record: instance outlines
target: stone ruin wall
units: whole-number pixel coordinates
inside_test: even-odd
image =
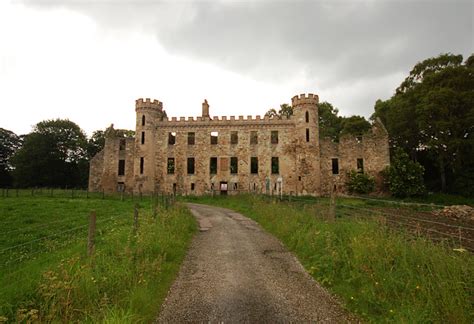
[[[336,185],[336,192],[341,193],[347,193],[345,184],[348,179],[348,173],[352,170],[357,170],[357,159],[362,157],[364,166],[364,173],[374,177],[376,181],[376,190],[381,190],[383,186],[381,175],[381,171],[390,165],[388,134],[384,127],[380,121],[376,121],[369,132],[360,138],[349,135],[341,136],[339,143],[333,142],[331,139],[325,138],[321,140],[321,177],[326,180],[322,182],[322,191],[323,195],[329,195],[331,190],[331,185]],[[333,174],[332,169],[332,158],[338,158],[339,164],[339,174]]]
[[[357,168],[357,158],[364,158],[364,171],[375,176],[389,163],[388,137],[383,125],[376,123],[369,134],[364,135],[361,141],[351,137],[341,137],[340,143],[334,143],[327,139],[319,139],[317,108],[318,96],[309,94],[292,97],[294,116],[279,118],[252,116],[209,117],[209,107],[206,101],[203,105],[203,115],[198,117],[167,118],[162,111],[162,102],[139,99],[136,104],[136,138],[126,139],[126,148],[123,152],[119,149],[120,139],[108,135],[104,149],[91,162],[89,189],[95,191],[116,192],[118,182],[125,182],[125,191],[139,193],[163,192],[172,193],[174,183],[178,193],[199,195],[211,192],[213,182],[214,189],[218,191],[220,181],[228,182],[229,194],[245,191],[266,192],[266,178],[270,178],[270,193],[275,192],[275,184],[279,176],[283,177],[283,194],[328,195],[331,187],[335,181],[339,192],[345,192],[346,172]],[[258,174],[250,174],[250,156],[258,156],[259,170]],[[218,173],[212,176],[209,171],[210,157],[218,157]],[[187,175],[187,157],[195,157],[195,175]],[[279,174],[271,174],[271,156],[279,157]],[[175,174],[167,174],[167,157],[175,157]],[[238,174],[230,174],[230,160],[233,156],[238,158]],[[339,175],[332,175],[331,158],[339,158]],[[125,176],[118,176],[118,159],[125,159]],[[210,134],[214,131],[218,132],[218,145],[210,145]],[[250,131],[258,131],[258,144],[250,144]],[[176,132],[176,145],[168,145],[168,132]],[[187,145],[187,132],[195,132],[195,145]],[[238,131],[238,144],[230,144],[231,131]],[[271,131],[278,131],[278,144],[271,144]],[[144,172],[140,175],[140,157],[144,158]],[[310,141],[305,141],[305,130],[310,127]],[[305,112],[310,111],[310,120],[306,123]],[[141,143],[141,132],[145,132],[145,144]],[[237,190],[233,190],[233,183],[237,183]],[[146,117],[142,126],[142,116]],[[194,192],[190,189],[194,182]]]

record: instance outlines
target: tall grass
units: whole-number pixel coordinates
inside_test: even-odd
[[[2,240],[0,247],[21,243],[23,234],[29,239],[41,237],[44,233],[59,232],[69,226],[56,221],[61,213],[69,225],[86,223],[86,216],[91,208],[97,210],[98,220],[95,252],[92,257],[86,257],[87,229],[78,232],[70,237],[63,235],[54,238],[50,251],[43,246],[33,248],[33,257],[28,257],[29,250],[25,252],[25,260],[0,269],[0,282],[3,286],[0,293],[0,321],[23,322],[33,321],[48,322],[108,322],[112,323],[135,322],[150,322],[157,316],[160,306],[177,272],[196,227],[193,217],[185,207],[177,205],[166,209],[162,207],[154,218],[149,200],[141,202],[139,228],[135,235],[132,229],[133,205],[131,201],[112,201],[93,199],[37,198],[20,198],[1,199],[0,220],[9,225],[10,230],[15,230],[15,225],[24,226],[24,218],[31,218],[36,225]],[[42,228],[41,221],[37,217],[43,215],[47,226]],[[100,219],[108,219],[101,224]]]
[[[267,202],[256,197],[235,197],[193,198],[194,201],[226,207],[239,211],[258,222],[268,231],[280,239],[290,250],[294,252],[310,274],[320,283],[342,298],[347,308],[369,322],[395,322],[472,323],[474,319],[473,303],[474,291],[474,260],[472,254],[460,253],[418,237],[414,238],[399,232],[394,232],[376,221],[348,215],[339,218],[334,222],[325,221],[324,214],[318,213],[318,209],[308,209],[294,204]]]

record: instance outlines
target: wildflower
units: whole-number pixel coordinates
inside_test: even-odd
[[[418,285],[417,284],[416,289],[420,289],[420,286]]]

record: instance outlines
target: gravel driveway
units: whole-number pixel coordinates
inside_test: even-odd
[[[325,322],[331,323],[354,322],[357,321],[344,310],[334,298],[310,277],[294,256],[275,238],[266,232],[255,222],[231,210],[196,204],[187,204],[191,211],[198,219],[201,231],[194,238],[177,278],[170,290],[159,315],[158,322],[176,323],[189,321],[208,322]]]

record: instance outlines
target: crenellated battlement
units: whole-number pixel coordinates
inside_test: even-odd
[[[287,124],[292,122],[292,117],[282,116],[282,118],[271,118],[267,115],[262,116],[258,115],[254,116],[250,115],[245,116],[241,115],[239,116],[213,116],[209,118],[200,116],[194,117],[165,117],[160,121],[156,125],[160,127],[175,126],[188,126],[213,125],[217,126],[232,125],[228,122],[237,123],[243,125],[247,124],[252,125],[267,125],[276,124],[274,125],[283,124],[287,125]]]
[[[295,95],[292,99],[292,106],[295,107],[302,105],[306,105],[308,104],[313,105],[317,105],[319,102],[319,96],[311,93],[308,94],[307,95],[305,94]]]
[[[142,108],[151,109],[156,109],[160,111],[162,111],[163,107],[163,103],[158,100],[154,99],[153,102],[150,98],[142,99],[144,98],[140,98],[136,100],[136,109],[144,109]]]

